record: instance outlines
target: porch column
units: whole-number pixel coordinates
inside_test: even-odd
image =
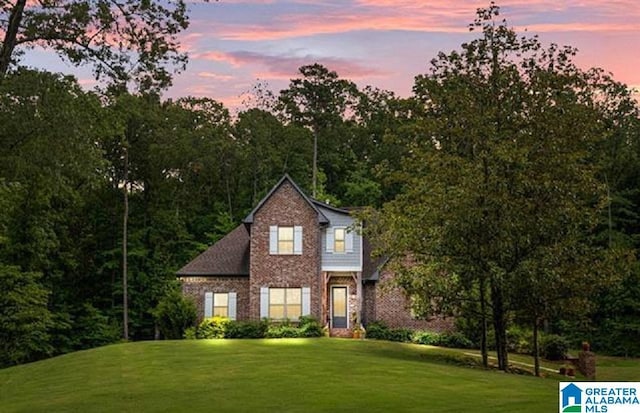
[[[328,272],[324,271],[321,273],[322,281],[322,303],[321,307],[322,309],[321,318],[321,322],[323,326],[328,325],[328,295]]]
[[[357,301],[356,318],[356,322],[358,328],[362,325],[362,313],[363,293],[362,272],[358,271],[356,274],[356,283]]]

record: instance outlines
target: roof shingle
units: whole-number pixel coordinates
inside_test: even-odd
[[[180,276],[231,275],[249,276],[249,234],[244,224],[240,224],[239,226],[195,258],[183,267],[176,274]]]

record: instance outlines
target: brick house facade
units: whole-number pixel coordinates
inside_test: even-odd
[[[192,298],[197,306],[199,318],[220,315],[239,320],[275,319],[294,319],[308,315],[318,319],[331,330],[332,335],[346,335],[353,327],[381,320],[391,327],[407,327],[440,331],[452,329],[451,321],[446,319],[418,320],[412,317],[409,302],[401,290],[390,285],[394,275],[385,269],[383,260],[374,261],[370,255],[370,246],[356,228],[357,224],[348,211],[330,206],[307,197],[286,174],[244,220],[242,224],[178,271],[184,295]]]

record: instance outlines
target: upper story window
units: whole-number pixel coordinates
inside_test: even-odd
[[[345,251],[345,232],[346,234],[345,228],[335,228],[334,231],[334,252],[339,253],[344,253]]]
[[[302,226],[270,226],[269,253],[272,255],[302,255]]]
[[[347,227],[328,227],[326,233],[326,251],[329,253],[335,253],[339,254],[346,253],[353,253],[353,232],[348,230]]]

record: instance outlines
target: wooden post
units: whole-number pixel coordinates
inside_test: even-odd
[[[357,307],[356,312],[357,310],[356,319],[357,327],[362,327],[362,309],[363,295],[362,272],[358,270],[356,277],[356,281],[357,287],[356,285],[357,297]]]

